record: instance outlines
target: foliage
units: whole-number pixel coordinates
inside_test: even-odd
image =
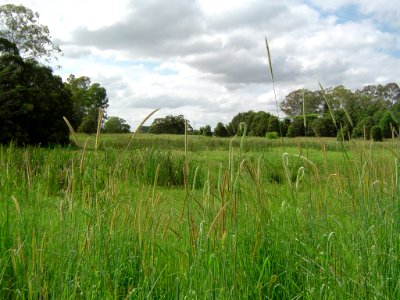
[[[271,116],[268,121],[267,133],[268,132],[279,132],[281,131],[279,119],[277,117],[273,116]]]
[[[79,131],[87,133],[93,133],[97,131],[98,110],[102,108],[103,112],[108,106],[107,90],[98,83],[93,83],[92,85],[90,78],[85,76],[77,77],[71,74],[67,80],[66,87],[70,90],[72,97],[74,115],[70,121],[73,127],[78,129]]]
[[[362,137],[368,140],[371,138],[371,129],[374,125],[375,124],[374,120],[372,116],[366,116],[357,123],[356,127],[353,128],[353,134],[352,132],[353,137],[357,138],[361,138]]]
[[[104,125],[104,132],[107,133],[129,133],[130,131],[130,126],[128,125],[124,119],[117,117],[113,116],[108,118]]]
[[[222,122],[218,122],[215,128],[214,129],[214,135],[218,137],[226,137],[228,134],[226,127],[224,126]]]
[[[184,134],[185,132],[185,119],[183,115],[173,116],[174,115],[169,115],[163,118],[156,118],[151,125],[149,131],[149,133],[158,134]]]
[[[293,117],[303,115],[303,113],[308,114],[312,114],[321,112],[323,107],[323,99],[319,91],[312,91],[305,89],[298,89],[288,94],[285,98],[280,105],[281,110],[287,115]],[[305,101],[304,106],[305,112],[303,112],[303,98]]]
[[[398,125],[397,121],[393,115],[394,114],[390,111],[386,111],[381,118],[379,122],[379,124],[382,129],[382,133],[384,138],[391,138],[392,136],[392,130],[395,129],[397,130],[398,129]]]
[[[343,140],[341,141],[346,141],[350,139],[350,132],[351,132],[348,126],[346,125],[345,125],[338,130],[337,135],[337,139],[338,141]]]
[[[323,137],[331,137],[336,136],[336,129],[333,122],[331,117],[330,117],[329,113],[326,113],[319,117],[318,117],[311,121],[310,126],[310,128],[314,131],[316,136]]]
[[[286,136],[287,137],[291,138],[296,137],[296,132],[295,128],[293,124],[290,124],[288,127],[287,133]]]
[[[206,136],[212,136],[212,133],[210,125],[206,125],[206,126],[200,128],[199,131],[200,134]]]
[[[268,127],[269,121],[271,114],[261,111],[257,112],[251,111],[246,112],[242,112],[233,117],[232,121],[227,125],[227,131],[229,136],[240,134],[240,123],[246,123],[247,127],[247,131],[250,136],[265,136]]]
[[[383,139],[383,132],[382,128],[378,125],[376,125],[371,128],[371,137],[373,141],[382,141]]]
[[[266,134],[266,138],[269,139],[277,139],[279,136],[278,132],[274,131],[270,132],[267,132]]]
[[[4,54],[0,56],[0,118],[1,122],[0,143],[7,143],[14,140],[17,144],[39,144],[44,145],[58,143],[67,143],[69,140],[69,131],[63,120],[63,116],[70,117],[72,113],[72,104],[70,94],[65,88],[60,77],[53,75],[51,69],[43,66],[32,60],[25,60],[17,55]]]
[[[33,58],[38,59],[43,58],[48,59],[61,51],[58,46],[53,43],[50,36],[48,27],[38,23],[39,14],[32,11],[32,10],[21,5],[6,4],[0,6],[0,38],[3,38],[15,44],[18,49],[21,56],[25,58]]]

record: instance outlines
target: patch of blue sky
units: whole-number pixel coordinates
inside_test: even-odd
[[[311,2],[306,0],[305,3],[318,12],[322,18],[326,18],[328,17],[335,16],[336,18],[337,23],[344,23],[355,22],[360,21],[366,18],[367,16],[362,13],[359,9],[357,5],[354,4],[344,5],[333,11],[331,10],[325,10]]]
[[[379,49],[379,52],[383,53],[396,58],[400,59],[400,49]]]
[[[360,11],[357,5],[353,4],[351,4],[342,7],[335,11],[335,15],[338,23],[342,23],[357,22],[361,21],[367,18],[367,16]]]

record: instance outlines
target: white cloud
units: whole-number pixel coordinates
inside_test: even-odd
[[[276,114],[276,104],[268,71],[264,35],[268,36],[277,90],[278,100],[282,100],[290,91],[300,88],[318,89],[318,79],[326,87],[342,84],[350,88],[360,88],[365,84],[385,83],[398,80],[400,67],[400,40],[398,32],[400,9],[397,1],[348,0],[326,1],[314,0],[304,1],[286,0],[282,1],[246,0],[219,1],[215,0],[184,1],[178,0],[116,0],[112,1],[78,0],[21,0],[22,4],[40,13],[42,23],[49,26],[52,36],[59,41],[65,56],[58,62],[63,69],[55,71],[65,77],[72,73],[78,76],[85,75],[106,87],[110,102],[108,114],[123,117],[134,127],[154,108],[163,108],[155,117],[171,114],[183,114],[199,127],[209,123],[212,127],[219,121],[227,123],[238,112],[250,110],[267,110]]]

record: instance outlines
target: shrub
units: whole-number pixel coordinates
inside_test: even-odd
[[[266,138],[271,139],[277,139],[279,136],[278,132],[274,131],[270,132],[267,132],[266,134]]]

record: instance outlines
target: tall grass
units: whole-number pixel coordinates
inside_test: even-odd
[[[346,143],[349,159],[344,161],[341,152],[332,147],[311,147],[285,146],[287,155],[282,163],[282,145],[260,148],[249,138],[238,144],[231,142],[230,150],[190,151],[190,145],[197,143],[191,138],[187,152],[175,149],[164,150],[153,147],[131,149],[124,155],[125,148],[100,147],[96,153],[89,148],[23,149],[0,145],[0,298],[87,298],[176,299],[214,298],[325,299],[374,298],[395,299],[400,297],[399,243],[400,221],[398,145],[392,141],[381,146],[354,141]],[[230,143],[227,139],[210,139],[216,143]]]

